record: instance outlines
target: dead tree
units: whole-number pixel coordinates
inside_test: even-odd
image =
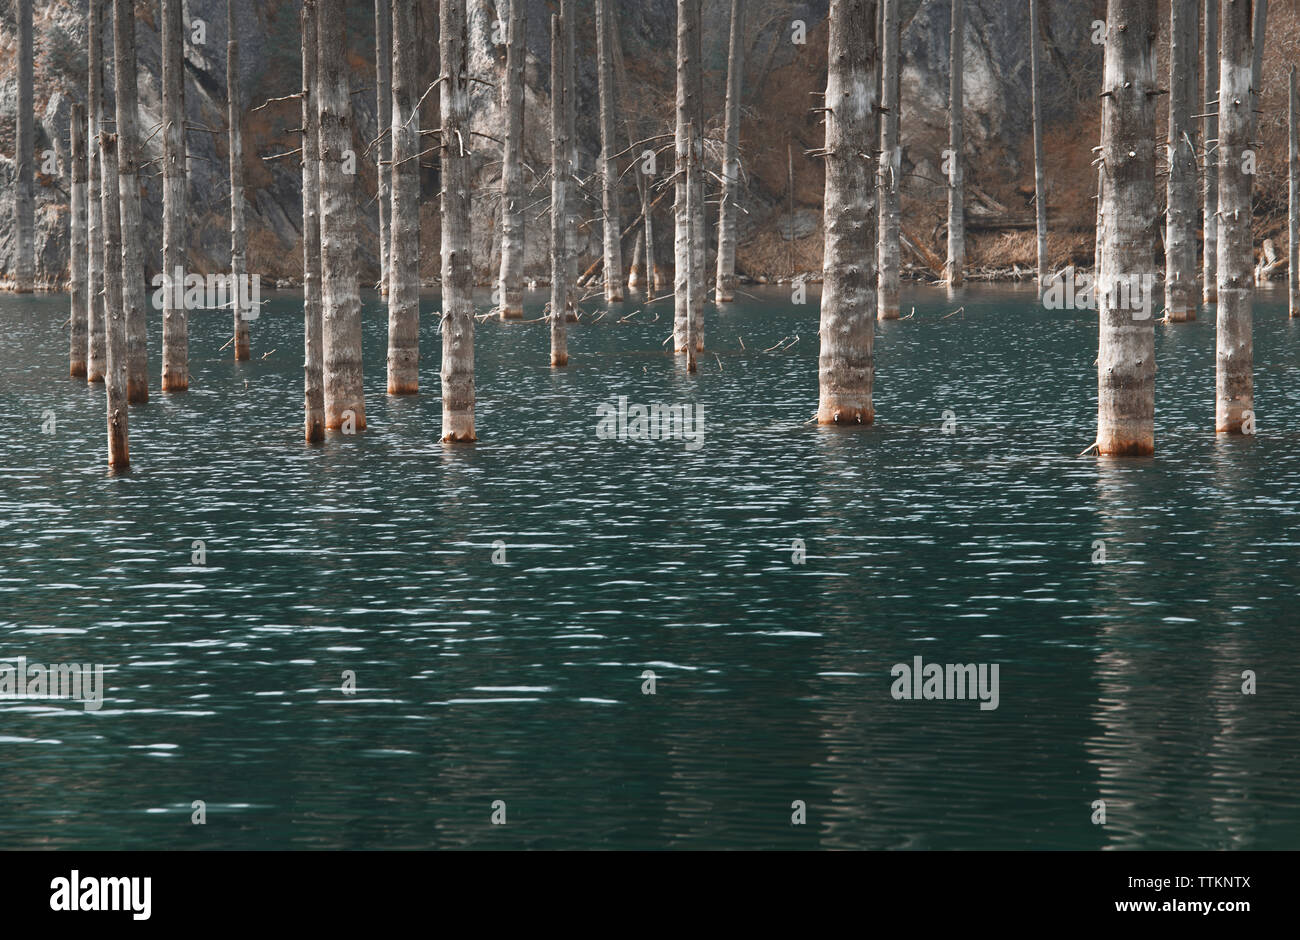
[[[1238,434],[1254,432],[1252,312],[1252,274],[1253,260],[1251,222],[1253,167],[1247,151],[1252,148],[1251,134],[1254,126],[1251,68],[1253,56],[1251,0],[1225,0],[1221,9],[1218,167],[1219,211],[1216,331],[1216,432]]]
[[[163,301],[163,361],[161,387],[163,391],[182,391],[188,389],[188,335],[187,312],[181,297],[187,254],[187,195],[184,86],[184,26],[181,0],[162,0],[161,23],[163,102],[163,270],[165,291]]]
[[[963,0],[951,0],[949,144],[948,203],[948,233],[947,282],[950,287],[957,287],[963,282],[965,257],[963,142],[963,113],[964,19]]]
[[[396,33],[391,27],[390,2],[400,9],[411,4],[396,0],[374,0],[375,11],[377,135],[377,200],[379,212],[379,252],[380,268],[379,289],[383,295],[390,291],[389,270],[391,251],[391,181],[393,141],[387,133],[391,127],[392,111],[392,84],[391,79]]]
[[[882,320],[899,318],[899,309],[901,249],[900,242],[900,195],[901,149],[899,139],[900,101],[899,45],[900,37],[899,0],[883,0],[881,12],[881,122],[882,126],[878,194],[880,202],[878,260],[879,264],[877,317]]]
[[[1289,317],[1300,318],[1300,125],[1297,113],[1297,91],[1296,70],[1293,64],[1288,73],[1288,276]]]
[[[471,258],[470,199],[471,171],[466,12],[465,0],[440,0],[440,77],[442,194],[441,199],[442,237],[442,367],[442,442],[475,442],[475,421],[473,278]]]
[[[70,291],[71,297],[69,351],[70,357],[70,376],[84,378],[86,374],[87,331],[86,280],[87,251],[86,246],[86,157],[84,115],[81,105],[74,103],[71,108],[70,123],[71,173],[70,240]]]
[[[99,147],[103,179],[101,187],[104,265],[103,274],[105,297],[106,355],[105,378],[108,452],[108,464],[112,471],[125,471],[129,466],[128,427],[128,353],[126,316],[122,301],[123,285],[121,254],[120,182],[116,136],[101,132]]]
[[[1029,18],[1031,77],[1031,92],[1035,178],[1035,195],[1037,250],[1036,289],[1040,297],[1047,286],[1049,275],[1049,265],[1047,241],[1047,220],[1045,182],[1045,163],[1042,118],[1039,55],[1040,38],[1038,0],[1029,0]]]
[[[323,382],[326,428],[347,433],[366,429],[363,381],[361,308],[358,284],[359,264],[357,249],[356,154],[353,147],[353,119],[348,72],[344,0],[321,0],[317,3],[318,79],[317,111],[319,124]]]
[[[33,98],[34,70],[33,12],[31,0],[16,0],[18,35],[18,104],[16,122],[16,184],[15,199],[17,239],[15,265],[15,288],[20,294],[34,290],[35,270],[34,226],[34,102]]]
[[[1103,282],[1097,286],[1099,322],[1097,454],[1116,456],[1145,456],[1154,453],[1154,324],[1150,303],[1155,277],[1154,246],[1158,238],[1155,191],[1155,97],[1158,93],[1155,70],[1156,0],[1109,0],[1103,72],[1103,123],[1102,158],[1105,168],[1105,226],[1102,248]]]
[[[86,301],[87,333],[86,375],[88,382],[103,382],[106,365],[104,294],[103,276],[104,256],[101,220],[102,211],[101,200],[102,174],[99,155],[100,129],[103,116],[103,50],[102,27],[103,0],[89,0],[87,21],[88,45],[87,143],[88,147],[87,240],[87,294]]]
[[[302,190],[304,285],[304,432],[306,442],[317,443],[325,438],[325,407],[324,403],[321,288],[320,163],[317,67],[318,52],[316,0],[305,0],[300,14],[302,73],[301,109],[302,119]]]
[[[1218,174],[1218,160],[1216,153],[1218,142],[1218,116],[1219,56],[1218,11],[1220,0],[1204,0],[1202,63],[1203,95],[1203,194],[1202,217],[1203,244],[1202,253],[1202,299],[1205,304],[1215,303],[1217,298]]]
[[[499,282],[499,314],[502,319],[518,319],[523,317],[524,236],[525,222],[525,193],[522,161],[524,120],[526,48],[526,0],[509,0],[509,15],[503,108],[506,118],[506,128],[503,152],[502,179],[501,262]]]
[[[566,323],[569,291],[566,229],[568,225],[568,193],[571,170],[569,163],[570,153],[566,123],[567,104],[565,98],[569,89],[565,81],[567,65],[564,20],[563,16],[553,15],[551,23],[551,93],[552,174],[551,211],[551,300],[550,309],[551,367],[565,367],[568,362]]]
[[[416,6],[409,3],[395,3],[393,10],[392,50],[393,55],[391,134],[391,210],[387,264],[389,277],[388,296],[389,332],[387,367],[388,393],[392,395],[413,394],[419,392],[419,318],[420,180],[419,175],[420,135],[419,115],[416,107],[420,94],[419,50],[421,41]]]
[[[1197,299],[1196,242],[1196,149],[1193,141],[1192,104],[1196,99],[1197,21],[1196,0],[1170,0],[1170,46],[1168,148],[1169,172],[1167,179],[1165,255],[1166,259],[1165,287],[1166,319],[1181,322],[1195,319]]]
[[[740,103],[743,79],[745,42],[744,35],[745,0],[731,0],[731,7],[724,128],[724,149],[721,199],[719,208],[717,265],[715,287],[716,303],[733,302],[736,283],[737,200],[740,192],[739,135],[740,129]]]
[[[698,312],[688,305],[687,271],[701,269],[703,258],[687,259],[687,252],[696,252],[696,243],[691,240],[692,222],[687,210],[686,171],[692,140],[687,131],[689,126],[702,127],[700,40],[701,0],[678,0],[675,166],[675,231],[674,235],[675,279],[674,347],[676,352],[685,352],[688,330],[698,349],[702,349],[702,297],[694,297]],[[697,211],[702,211],[702,199],[689,201]]]
[[[619,192],[620,181],[616,156],[614,83],[611,41],[615,30],[614,17],[609,0],[596,0],[598,80],[601,142],[602,150],[602,194],[603,254],[605,297],[608,302],[619,302],[623,300],[623,286]]]
[[[121,219],[121,256],[118,260],[122,278],[122,303],[125,313],[127,345],[127,386],[128,404],[146,403],[149,398],[146,320],[146,286],[144,274],[143,228],[139,173],[141,145],[138,122],[138,103],[134,0],[115,0],[114,17],[114,59],[119,189],[118,197]]]
[[[828,74],[825,98],[825,133],[824,260],[820,328],[818,424],[869,425],[874,421],[873,390],[874,373],[873,346],[876,311],[876,257],[875,194],[873,157],[879,136],[877,53],[875,0],[832,0],[829,15]]]
[[[234,9],[236,0],[227,0],[228,41],[227,50],[227,88],[230,188],[232,301],[234,332],[234,357],[237,361],[249,359],[251,355],[248,312],[241,308],[242,285],[246,277],[247,245],[244,211],[244,177],[241,128],[242,110],[238,71],[238,47]]]

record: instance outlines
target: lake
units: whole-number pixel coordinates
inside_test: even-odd
[[[1023,287],[971,287],[954,296],[921,287],[904,292],[906,319],[878,325],[874,428],[840,431],[807,424],[817,405],[817,296],[794,306],[788,288],[753,288],[707,320],[698,374],[690,377],[668,349],[672,302],[632,299],[596,322],[569,325],[570,368],[549,369],[547,324],[482,322],[476,332],[477,446],[445,448],[439,438],[437,296],[423,301],[421,396],[385,396],[386,315],[374,294],[365,294],[366,432],[303,445],[301,295],[274,292],[252,328],[253,362],[232,362],[226,313],[191,314],[191,391],[159,392],[161,317],[150,311],[150,403],[130,410],[131,474],[107,475],[103,388],[67,378],[66,295],[0,297],[0,657],[104,665],[102,707],[62,700],[0,699],[0,848],[458,848],[1275,849],[1300,847],[1300,322],[1287,320],[1284,289],[1260,292],[1255,315],[1256,438],[1215,437],[1213,311],[1192,324],[1156,325],[1158,367],[1155,459],[1078,458],[1096,432],[1096,318],[1090,311],[1045,311]],[[997,708],[974,700],[895,699],[892,668],[923,663],[998,665]],[[626,403],[703,408],[700,441],[598,437],[598,408]]]

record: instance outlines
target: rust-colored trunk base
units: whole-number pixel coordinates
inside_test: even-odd
[[[141,382],[137,380],[133,382],[128,381],[127,398],[129,404],[144,404],[148,402],[149,398],[149,391],[147,382]]]
[[[321,443],[325,437],[325,429],[323,416],[314,416],[307,419],[305,423],[305,441],[308,443]]]
[[[524,314],[522,305],[518,306],[502,306],[500,309],[499,318],[502,320],[513,320],[522,319]]]
[[[1107,440],[1099,440],[1095,445],[1098,456],[1131,457],[1149,457],[1154,455],[1154,440],[1141,439],[1112,438]]]
[[[245,340],[241,342],[237,341],[235,345],[235,361],[248,361],[251,357],[251,353],[249,341]]]
[[[183,392],[188,390],[188,376],[182,375],[175,375],[164,373],[161,382],[161,388],[163,392]]]
[[[569,358],[567,352],[564,353],[552,354],[550,362],[551,366],[556,368],[565,367],[568,365]]]
[[[841,405],[823,404],[818,408],[817,421],[819,425],[831,425],[845,427],[863,427],[872,425],[874,421],[874,408],[858,408]]]
[[[472,432],[467,435],[454,435],[450,434],[446,435],[440,439],[440,443],[449,444],[469,444],[478,442],[476,437]]]
[[[70,366],[69,376],[75,378],[85,378],[87,375],[87,369],[86,365],[83,361],[82,363],[72,363]]]
[[[1189,322],[1196,320],[1196,312],[1195,308],[1172,308],[1167,311],[1166,318],[1169,322]]]
[[[877,320],[891,320],[900,318],[900,311],[896,302],[892,304],[882,301],[878,303],[877,316]]]
[[[86,377],[88,383],[104,383],[105,378],[102,372],[93,374],[88,372]]]
[[[394,396],[409,395],[419,394],[419,386],[418,379],[414,380],[390,380],[388,384],[387,393]]]
[[[1203,303],[1208,304],[1212,304],[1217,303],[1217,287],[1206,287],[1203,292]]]

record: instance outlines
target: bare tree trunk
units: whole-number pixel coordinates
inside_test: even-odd
[[[641,288],[643,281],[642,274],[645,254],[644,245],[645,232],[643,226],[637,233],[634,243],[627,281],[629,291],[635,291]]]
[[[1191,135],[1194,131],[1191,106],[1197,94],[1197,13],[1195,0],[1170,0],[1170,47],[1167,206],[1165,247],[1166,263],[1165,288],[1166,316],[1171,322],[1195,320],[1197,300],[1196,243],[1196,150]]]
[[[687,273],[694,263],[687,258],[687,253],[696,250],[690,236],[691,221],[687,211],[686,170],[691,140],[687,132],[689,125],[701,126],[700,113],[700,0],[678,0],[675,169],[675,285],[674,349],[678,352],[685,352],[687,332],[696,334],[695,323],[687,324],[687,318],[694,320],[694,309],[688,306]]]
[[[695,201],[697,196],[696,176],[698,172],[697,165],[700,148],[697,139],[699,132],[695,124],[691,123],[687,126],[688,145],[686,167],[686,187],[688,230],[691,245],[695,246],[702,237],[697,217]],[[688,308],[693,311],[696,305],[696,293],[700,286],[700,279],[695,268],[697,253],[693,250],[687,254],[688,267],[686,281]],[[693,315],[688,320],[688,330],[686,348],[688,373],[694,373],[697,369],[697,347],[695,339],[695,319]]]
[[[578,18],[576,12],[577,0],[561,0],[561,11],[564,17],[566,69],[565,76],[566,133],[570,148],[569,159],[570,178],[567,194],[568,223],[566,228],[568,273],[569,307],[567,316],[570,321],[576,320],[580,259],[586,240],[579,237],[582,220],[581,206],[583,193],[576,183],[581,163],[576,128],[577,81],[576,28]]]
[[[327,430],[364,430],[366,426],[363,380],[361,307],[358,281],[356,177],[347,171],[347,157],[356,160],[352,136],[353,120],[347,62],[344,0],[319,0],[317,7],[318,65],[318,107],[320,162],[320,224],[322,272],[322,337],[325,416]]]
[[[876,312],[876,245],[869,243],[874,234],[875,192],[872,156],[879,138],[877,88],[878,59],[875,37],[875,0],[831,0],[829,18],[828,75],[825,98],[825,129],[824,264],[819,336],[820,340],[818,424],[869,425],[874,421],[873,390],[874,373],[873,346]]]
[[[740,104],[744,66],[744,15],[745,11],[744,0],[731,0],[731,9],[724,131],[725,143],[721,202],[719,206],[717,267],[715,288],[717,303],[733,302],[736,283],[736,245],[737,231],[736,202],[740,193],[739,137],[740,127]]]
[[[949,177],[947,282],[950,287],[957,287],[963,282],[965,255],[963,141],[963,111],[964,19],[963,0],[951,0],[949,156],[951,161]]]
[[[1155,40],[1158,28],[1155,0],[1109,0],[1103,74],[1103,125],[1102,158],[1106,170],[1104,191],[1105,227],[1101,258],[1105,281],[1098,285],[1099,336],[1097,452],[1103,455],[1144,456],[1154,453],[1155,362],[1153,317],[1149,303],[1155,277],[1154,247],[1157,237],[1155,186]]]
[[[123,280],[121,256],[120,180],[117,153],[117,137],[101,132],[99,147],[103,179],[101,189],[103,233],[106,346],[106,362],[105,373],[108,461],[111,470],[121,471],[129,468],[128,425],[128,357],[126,316],[123,305]]]
[[[162,67],[164,120],[163,137],[163,224],[163,270],[165,290],[163,304],[163,361],[161,386],[163,391],[182,391],[188,389],[188,334],[187,313],[183,302],[179,302],[187,260],[187,161],[186,157],[183,46],[185,39],[181,0],[162,0]]]
[[[15,265],[15,288],[19,293],[31,292],[34,287],[35,272],[34,235],[34,107],[33,94],[34,74],[33,19],[32,0],[16,0],[18,35],[18,105],[16,123],[16,187],[15,198],[17,238]]]
[[[1103,277],[1103,248],[1105,228],[1105,202],[1104,198],[1105,184],[1105,168],[1104,161],[1099,157],[1098,179],[1097,186],[1094,261],[1094,280],[1096,285],[1100,285]],[[1102,139],[1105,140],[1104,112],[1102,122]],[[1102,148],[1099,146],[1096,151],[1100,152]]]
[[[623,301],[623,282],[619,193],[620,180],[616,158],[614,82],[611,43],[616,30],[615,19],[609,0],[596,0],[600,123],[603,175],[602,184],[603,234],[605,295],[607,302]]]
[[[392,249],[390,217],[391,195],[391,179],[394,141],[384,133],[392,126],[392,97],[391,70],[393,66],[393,44],[397,36],[391,26],[390,0],[375,0],[377,130],[379,139],[377,146],[377,199],[379,210],[379,252],[380,268],[379,289],[383,295],[390,291],[390,269]],[[406,3],[397,0],[397,7],[410,6],[410,0]]]
[[[421,40],[418,25],[418,12],[412,3],[394,3],[392,37],[393,69],[391,123],[391,224],[387,268],[389,277],[388,298],[389,326],[388,359],[388,394],[416,394],[419,390],[419,308],[420,188],[419,169],[420,137],[419,116],[414,107],[420,96],[418,51]]]
[[[1204,105],[1203,134],[1204,162],[1202,235],[1203,239],[1202,283],[1202,299],[1205,304],[1215,303],[1217,298],[1218,172],[1218,160],[1215,152],[1218,142],[1218,84],[1219,78],[1218,13],[1219,0],[1204,0],[1204,24],[1202,58],[1202,72]]]
[[[568,226],[568,190],[571,173],[566,119],[567,109],[566,95],[569,89],[565,82],[567,71],[564,21],[562,16],[553,14],[551,42],[551,89],[552,95],[551,118],[552,149],[551,248],[551,306],[550,311],[551,367],[565,367],[568,362],[566,320],[569,290],[568,246],[565,231]]]
[[[321,293],[320,163],[317,66],[318,54],[316,0],[304,0],[300,16],[301,31],[302,83],[301,102],[302,124],[302,189],[304,280],[304,432],[307,443],[321,442],[325,435],[325,412],[323,378],[322,316]]]
[[[506,118],[506,132],[503,156],[502,183],[501,262],[499,288],[500,319],[518,319],[523,317],[524,235],[525,225],[525,192],[522,164],[525,90],[526,43],[526,0],[509,0],[509,26],[503,106]]]
[[[1251,85],[1252,48],[1250,0],[1225,0],[1221,11],[1218,168],[1219,208],[1216,341],[1216,431],[1236,434],[1253,432],[1252,264],[1251,195],[1253,176],[1243,168],[1243,153],[1252,147],[1251,134],[1254,124]]]
[[[899,134],[900,110],[900,84],[899,55],[900,35],[899,0],[883,0],[881,14],[881,43],[882,65],[881,86],[882,126],[878,194],[879,201],[878,296],[877,315],[880,320],[899,318],[901,249],[900,244],[900,191],[901,151]]]
[[[227,90],[230,170],[232,305],[234,328],[234,355],[237,362],[251,357],[248,312],[240,308],[241,286],[246,275],[246,258],[247,242],[244,213],[244,176],[242,146],[242,107],[238,75],[238,47],[234,9],[236,0],[227,0],[228,45],[227,50]]]
[[[1035,177],[1035,197],[1037,244],[1037,292],[1040,297],[1047,286],[1049,277],[1049,263],[1047,241],[1047,213],[1045,183],[1045,163],[1042,120],[1039,57],[1040,38],[1038,0],[1029,0],[1029,17],[1033,138]]]
[[[647,301],[651,299],[660,285],[656,276],[652,208],[652,202],[649,183],[642,169],[640,153],[634,152],[638,137],[633,128],[633,121],[629,113],[625,120],[625,127],[628,138],[629,150],[637,166],[634,172],[642,214],[642,231],[633,254],[639,258],[644,257],[644,286]],[[611,39],[615,60],[618,84],[622,98],[625,103],[630,100],[630,94],[619,34],[615,32]]]
[[[1296,70],[1293,64],[1288,73],[1288,177],[1289,181],[1288,196],[1288,279],[1289,315],[1293,318],[1300,317],[1300,126],[1297,113],[1297,91]]]
[[[71,108],[70,125],[71,168],[70,257],[70,286],[71,300],[70,323],[70,376],[84,378],[86,374],[87,329],[86,282],[87,251],[86,246],[86,156],[84,114],[81,105],[74,103]]]
[[[1253,103],[1250,115],[1251,140],[1254,141],[1258,123],[1259,106],[1261,102],[1263,57],[1266,38],[1268,0],[1254,0],[1252,31],[1253,46],[1251,80]]]
[[[146,302],[143,245],[143,228],[139,172],[141,146],[138,124],[138,103],[134,0],[115,0],[114,31],[114,59],[121,235],[122,303],[126,320],[128,403],[137,404],[148,402],[148,378]]]
[[[473,278],[471,260],[469,119],[466,9],[464,0],[441,0],[440,40],[441,72],[439,83],[442,127],[441,144],[442,184],[442,357],[441,376],[443,409],[441,441],[446,442],[475,442],[474,324],[472,296]]]
[[[87,382],[103,382],[106,365],[103,271],[104,259],[103,239],[101,227],[101,174],[99,154],[99,134],[103,115],[102,20],[102,0],[90,0],[88,7],[88,83],[87,134],[88,156],[87,231],[87,286],[86,309],[88,337],[86,359]]]

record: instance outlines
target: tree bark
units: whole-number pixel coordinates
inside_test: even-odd
[[[1288,73],[1288,278],[1289,316],[1293,318],[1300,317],[1300,125],[1297,113],[1297,91],[1296,70],[1293,64]]]
[[[716,303],[733,302],[736,283],[737,200],[740,192],[739,134],[740,130],[740,102],[742,91],[745,40],[744,35],[744,0],[731,0],[731,8],[724,129],[724,149],[722,190],[718,223],[718,246],[715,291]]]
[[[874,421],[873,390],[873,337],[876,314],[876,245],[869,243],[874,236],[875,191],[872,158],[879,137],[874,0],[831,0],[829,18],[828,75],[825,98],[825,129],[824,264],[820,324],[818,424],[869,425]]]
[[[440,0],[440,77],[442,194],[441,199],[442,235],[442,360],[441,371],[442,397],[442,442],[475,442],[474,325],[472,294],[470,164],[468,141],[470,130],[468,97],[467,35],[465,0]]]
[[[674,235],[675,283],[674,347],[676,352],[686,352],[686,338],[689,331],[698,350],[702,348],[702,298],[694,297],[696,308],[688,305],[687,272],[702,267],[699,257],[688,259],[687,252],[696,252],[696,244],[691,240],[692,220],[687,210],[686,172],[691,140],[688,130],[689,125],[702,126],[700,42],[701,0],[678,0],[675,166],[675,231]]]
[[[509,25],[503,106],[506,118],[506,132],[503,156],[502,179],[501,263],[499,285],[499,309],[501,319],[518,319],[523,317],[523,298],[525,195],[522,161],[525,93],[526,39],[526,0],[509,0]]]
[[[575,182],[581,164],[576,129],[576,107],[577,101],[576,10],[577,0],[559,0],[563,20],[566,70],[564,81],[566,113],[566,134],[569,144],[569,171],[570,177],[567,193],[566,257],[568,266],[568,320],[576,320],[580,256],[582,252],[582,241],[579,236],[582,220],[579,208],[582,195]]]
[[[88,48],[87,143],[88,147],[87,240],[87,292],[86,303],[87,333],[86,374],[88,382],[103,382],[106,365],[103,271],[104,255],[101,221],[101,174],[99,154],[99,137],[103,114],[103,79],[102,0],[90,0],[87,8]]]
[[[71,108],[70,127],[71,168],[70,255],[70,376],[84,378],[86,374],[87,331],[86,280],[87,251],[86,246],[86,157],[84,117],[81,105],[74,103]]]
[[[1203,138],[1204,158],[1203,200],[1202,299],[1205,304],[1215,303],[1217,299],[1218,171],[1218,159],[1213,154],[1218,142],[1218,100],[1219,63],[1218,8],[1220,0],[1204,0],[1204,24],[1202,58],[1203,97],[1204,101]]]
[[[900,244],[900,189],[901,153],[899,133],[900,109],[900,82],[899,61],[900,27],[898,0],[883,0],[881,12],[881,100],[882,111],[881,158],[879,162],[879,262],[877,315],[880,320],[899,318],[901,249]]]
[[[105,296],[106,356],[105,375],[108,459],[110,469],[121,472],[129,467],[128,427],[128,353],[126,316],[123,305],[123,268],[120,262],[121,252],[120,182],[116,136],[101,132],[99,148],[103,178],[101,188],[104,262],[103,275]]]
[[[163,139],[163,272],[165,289],[163,303],[163,361],[161,386],[163,391],[182,391],[188,389],[188,329],[186,308],[177,296],[183,288],[183,274],[187,261],[187,162],[186,158],[183,45],[185,40],[181,0],[162,0],[161,19],[163,104],[164,118]]]
[[[379,212],[379,252],[380,268],[379,289],[383,295],[389,293],[391,256],[393,249],[391,239],[391,195],[394,141],[384,133],[391,128],[393,100],[392,79],[395,33],[393,29],[390,5],[394,0],[374,0],[375,7],[377,135],[377,200]],[[411,5],[412,0],[395,0],[398,8]],[[389,394],[394,394],[391,387],[391,368]]]
[[[619,195],[620,180],[617,161],[613,65],[612,52],[612,37],[616,31],[615,18],[609,0],[596,0],[600,124],[603,174],[602,182],[603,239],[605,297],[608,302],[621,302],[624,298],[621,244],[621,228]]]
[[[963,112],[964,20],[963,0],[951,0],[949,145],[951,164],[949,176],[947,284],[951,287],[957,287],[963,282],[965,255],[963,153]]]
[[[552,96],[551,119],[552,149],[551,240],[551,306],[550,311],[551,367],[565,367],[568,362],[566,316],[569,292],[568,246],[565,231],[568,226],[568,192],[570,176],[566,94],[569,89],[565,82],[567,71],[564,21],[562,16],[553,14],[551,44],[551,90]]]
[[[1031,90],[1035,183],[1036,230],[1037,238],[1037,292],[1040,297],[1047,286],[1050,274],[1047,241],[1047,213],[1045,183],[1045,163],[1041,103],[1039,55],[1040,40],[1038,0],[1029,0],[1029,16],[1031,79]]]
[[[302,186],[304,285],[304,433],[307,443],[321,442],[325,435],[325,407],[324,400],[321,287],[320,164],[317,64],[318,54],[316,0],[305,0],[300,14],[302,71],[301,111],[302,115]]]
[[[1243,170],[1243,153],[1252,147],[1253,109],[1254,100],[1251,88],[1253,42],[1251,33],[1252,7],[1250,0],[1225,0],[1221,9],[1218,174],[1219,198],[1216,341],[1216,432],[1242,434],[1249,413],[1253,420],[1252,280],[1251,192],[1253,176]]]
[[[19,293],[31,292],[34,287],[35,270],[34,227],[34,109],[33,92],[34,76],[33,17],[32,0],[16,0],[18,35],[18,104],[16,122],[16,185],[15,198],[17,238],[15,265],[15,288]]]
[[[320,222],[322,277],[322,338],[325,417],[327,430],[366,429],[363,381],[361,310],[358,281],[356,175],[347,171],[347,162],[355,169],[356,154],[353,150],[353,120],[347,62],[344,0],[319,0],[317,7],[318,58],[317,62],[320,165]]]
[[[228,45],[227,50],[227,90],[230,170],[232,306],[234,329],[234,356],[237,361],[249,359],[251,355],[248,312],[240,308],[241,285],[246,275],[246,260],[247,242],[244,211],[244,176],[242,146],[242,107],[238,74],[238,47],[234,9],[236,0],[227,0]]]
[[[1154,324],[1147,291],[1153,290],[1155,275],[1154,246],[1158,237],[1155,192],[1155,40],[1157,33],[1156,0],[1109,0],[1103,74],[1103,123],[1102,158],[1105,168],[1105,227],[1102,250],[1103,283],[1098,285],[1099,336],[1097,453],[1116,456],[1146,456],[1154,453]]]
[[[127,392],[129,405],[148,402],[148,378],[146,300],[143,247],[143,228],[139,172],[141,146],[138,125],[138,103],[134,0],[115,0],[114,17],[114,59],[116,110],[116,125],[121,233],[122,304],[125,314],[127,345]]]
[[[634,130],[630,110],[626,113],[625,122],[629,151],[637,165],[634,173],[641,209],[642,231],[633,254],[639,259],[643,257],[644,275],[638,282],[644,284],[647,301],[654,298],[655,290],[661,286],[656,276],[652,203],[649,183],[641,165],[641,153],[634,152],[638,137]],[[615,32],[611,40],[616,65],[617,79],[621,97],[625,104],[631,100],[620,36]],[[629,281],[629,288],[637,287]]]
[[[1195,320],[1197,300],[1196,241],[1196,152],[1192,137],[1194,130],[1191,107],[1197,92],[1197,13],[1195,0],[1170,0],[1170,53],[1167,193],[1165,298],[1167,319],[1176,322]]]
[[[422,92],[419,87],[419,51],[421,39],[415,4],[396,1],[393,10],[392,48],[393,59],[391,125],[391,221],[388,260],[389,285],[388,290],[389,332],[388,355],[388,394],[416,394],[419,390],[419,320],[420,184],[419,171],[420,135],[419,116],[414,107]]]

